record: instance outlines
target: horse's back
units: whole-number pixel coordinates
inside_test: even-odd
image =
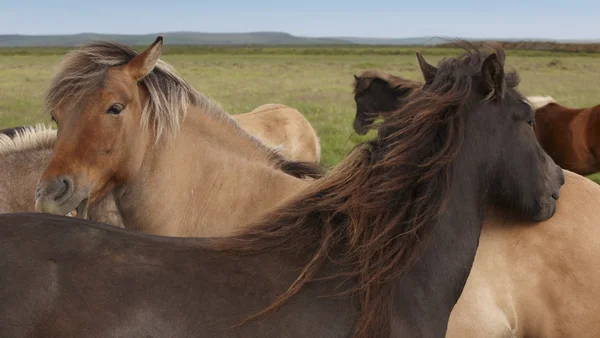
[[[237,328],[230,328],[244,318],[265,308],[295,280],[300,263],[293,258],[278,254],[236,256],[203,249],[206,242],[202,239],[153,236],[109,226],[86,220],[37,213],[33,214],[5,214],[0,216],[0,337],[43,336],[80,336],[84,331],[86,337],[140,336],[167,337],[318,337],[347,337],[357,311],[349,299],[319,296],[333,294],[342,279],[308,285],[295,298],[294,303],[286,304],[270,315]]]
[[[233,116],[241,126],[268,146],[279,149],[287,159],[297,161],[314,162],[318,163],[320,160],[320,144],[316,132],[308,120],[297,110],[291,107],[285,105],[273,103],[269,103],[260,106],[248,113],[235,115]]]
[[[597,209],[600,198],[600,186],[583,177],[565,170],[566,183],[562,189],[555,216],[541,223],[523,224],[499,213],[489,213],[485,222],[474,264],[462,295],[452,313],[447,337],[474,337],[487,336],[488,332],[496,332],[496,336],[590,337],[600,332],[600,303],[596,301],[600,296],[600,264],[597,258],[600,247],[600,216]]]

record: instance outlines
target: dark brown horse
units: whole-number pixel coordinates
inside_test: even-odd
[[[421,88],[423,84],[386,73],[374,70],[369,70],[364,72],[359,76],[354,75],[354,97],[356,104],[356,115],[353,123],[353,127],[357,134],[363,135],[367,133],[370,126],[379,115],[386,115],[398,109],[407,102],[408,97],[416,90]]]
[[[536,120],[535,133],[542,147],[560,167],[583,175],[587,175],[600,171],[600,105],[588,108],[571,109],[555,103],[549,103],[536,110]]]
[[[498,206],[523,218],[540,221],[552,217],[563,180],[562,172],[538,145],[530,124],[534,113],[515,89],[517,82],[515,74],[504,72],[504,52],[498,47],[491,52],[473,51],[457,58],[446,58],[436,68],[428,64],[423,69],[427,84],[406,106],[385,120],[386,132],[359,146],[332,171],[253,225],[232,237],[201,239],[164,238],[106,226],[91,221],[46,214],[0,214],[0,337],[35,336],[70,336],[103,337],[126,336],[216,337],[444,337],[451,310],[462,292],[477,248],[486,202]]]

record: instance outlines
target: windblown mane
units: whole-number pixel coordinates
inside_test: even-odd
[[[361,74],[358,78],[359,80],[354,82],[353,86],[354,94],[356,94],[366,90],[374,79],[379,79],[387,83],[390,89],[396,90],[400,89],[409,90],[416,90],[421,88],[423,84],[417,81],[408,80],[401,77],[380,71],[376,70],[367,70]]]
[[[26,126],[19,129],[15,129],[13,138],[4,134],[0,134],[0,155],[10,154],[24,151],[53,149],[55,143],[57,134],[56,130],[42,124],[38,124],[35,126]]]
[[[425,91],[418,91],[404,107],[394,113],[384,122],[387,132],[354,148],[350,155],[320,180],[316,181],[294,199],[238,235],[213,241],[211,247],[216,250],[241,254],[256,254],[270,250],[292,253],[307,253],[307,263],[292,285],[265,310],[247,319],[250,320],[274,310],[300,291],[306,283],[332,277],[346,277],[357,282],[357,287],[344,290],[343,294],[354,293],[360,300],[360,310],[354,333],[354,337],[387,337],[391,329],[391,308],[394,297],[393,281],[403,276],[426,243],[432,227],[443,213],[450,188],[454,160],[461,146],[464,135],[464,106],[471,95],[473,75],[479,73],[483,60],[490,53],[474,49],[461,57],[444,59],[440,62],[435,80]],[[323,266],[328,264],[337,265],[344,273],[334,276],[318,276]],[[507,85],[516,86],[516,74],[507,74]],[[505,55],[499,46],[493,50],[503,60]]]
[[[236,121],[215,102],[206,96],[198,92],[179,75],[174,68],[165,62],[159,60],[153,70],[139,82],[146,87],[149,94],[143,106],[142,117],[142,123],[144,127],[152,126],[157,142],[163,134],[172,135],[178,133],[180,125],[187,114],[187,107],[191,105],[197,107],[225,125],[234,129],[236,133],[249,139],[259,151],[266,153],[276,169],[286,168],[287,163],[278,151],[267,146],[261,141],[240,127]],[[102,86],[108,68],[126,64],[139,53],[129,47],[114,42],[104,41],[99,41],[84,45],[70,52],[64,57],[51,81],[45,97],[45,109],[48,113],[64,104],[75,104]],[[294,172],[293,176],[316,176],[318,170],[313,166],[305,165],[306,172]]]

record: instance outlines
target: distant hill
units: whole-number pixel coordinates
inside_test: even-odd
[[[0,47],[40,47],[53,46],[57,47],[74,46],[96,40],[109,40],[128,45],[144,45],[152,43],[157,35],[164,35],[166,44],[173,45],[290,45],[351,44],[351,42],[333,38],[320,38],[298,37],[287,33],[273,32],[227,33],[172,32],[141,35],[121,35],[86,33],[71,35],[0,35]]]
[[[64,47],[75,46],[95,40],[107,40],[114,41],[128,45],[149,45],[160,34],[164,36],[168,45],[351,45],[355,44],[364,45],[442,45],[448,43],[450,38],[442,37],[383,38],[333,37],[302,37],[280,32],[219,33],[185,32],[170,32],[139,35],[124,35],[85,33],[70,35],[0,35],[0,47]],[[577,43],[581,44],[600,43],[600,39],[595,40],[557,40],[549,42],[555,43]],[[508,39],[501,39],[506,42],[517,42],[525,40],[532,42],[548,42],[547,39]],[[465,39],[473,42],[478,39]]]

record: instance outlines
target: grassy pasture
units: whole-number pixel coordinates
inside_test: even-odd
[[[413,79],[421,80],[414,53],[418,48],[432,64],[445,56],[456,56],[461,50],[446,48],[380,46],[376,47],[324,46],[287,47],[210,47],[166,46],[162,59],[173,65],[194,87],[213,98],[232,114],[247,112],[264,103],[274,102],[289,105],[301,111],[315,127],[322,143],[324,165],[332,165],[340,161],[355,144],[374,134],[360,137],[353,133],[351,125],[355,110],[351,87],[353,75],[369,69],[375,68]],[[526,95],[550,95],[565,106],[576,107],[591,106],[600,103],[600,54],[525,50],[510,50],[507,54],[507,65],[519,71],[521,78],[520,90]],[[40,111],[46,85],[62,55],[67,52],[67,48],[0,48],[0,128],[49,121]]]

